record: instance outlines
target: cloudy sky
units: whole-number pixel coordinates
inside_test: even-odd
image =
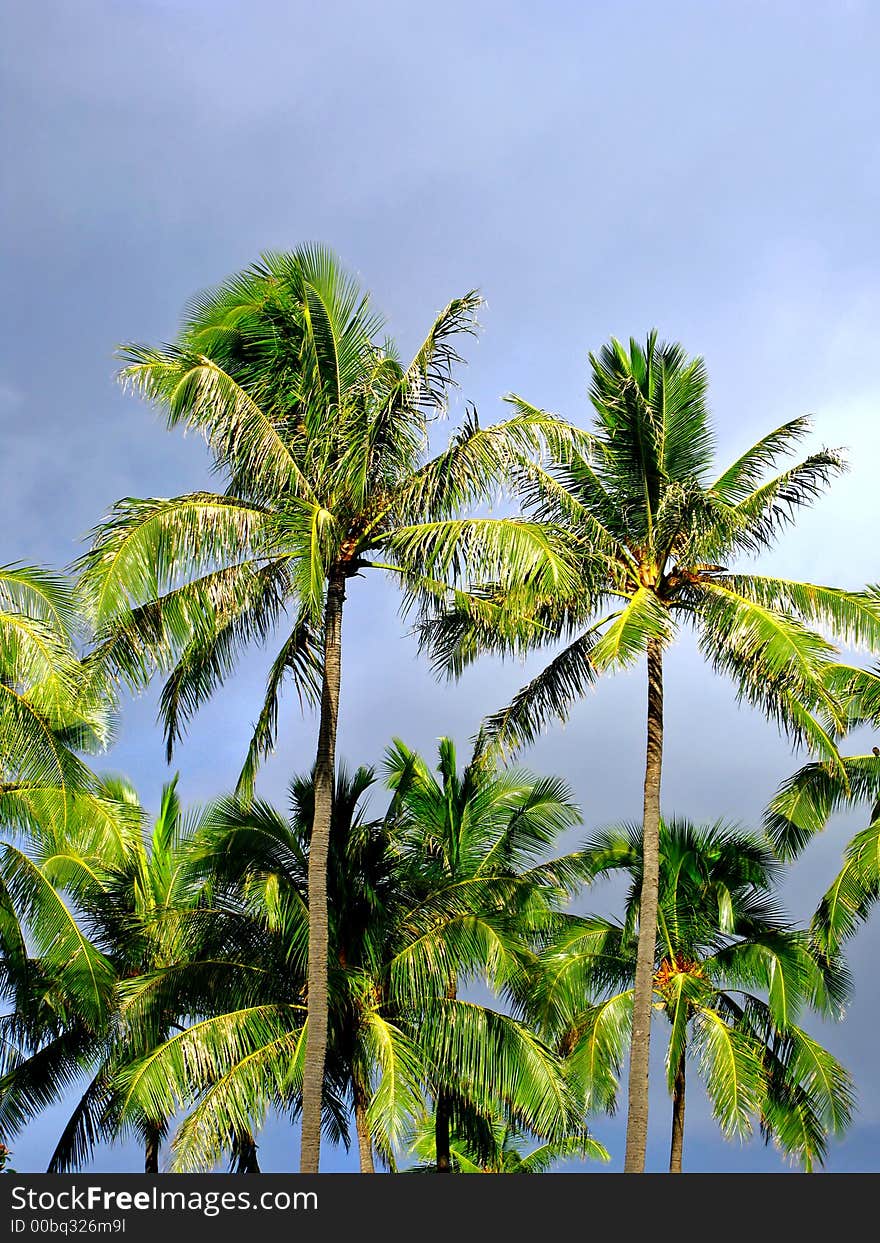
[[[318,239],[331,245],[371,291],[405,350],[449,297],[478,285],[488,302],[461,389],[487,422],[502,415],[501,395],[511,390],[583,422],[588,349],[654,327],[707,359],[721,457],[733,457],[767,429],[804,412],[815,413],[815,443],[848,446],[852,470],[764,563],[793,576],[855,587],[876,578],[879,377],[875,361],[880,299],[877,51],[880,11],[866,0],[699,0],[582,2],[347,0],[23,0],[7,9],[2,50],[3,288],[0,376],[3,482],[0,492],[0,560],[68,564],[108,505],[121,496],[171,495],[207,484],[207,457],[198,440],[167,433],[156,415],[115,386],[113,349],[120,340],[169,340],[188,297],[269,250]],[[441,733],[467,741],[483,713],[504,703],[529,669],[482,664],[456,686],[436,684],[405,637],[390,587],[357,582],[347,605],[341,751],[353,763],[378,761],[392,734],[430,751]],[[754,823],[775,786],[798,762],[770,725],[743,709],[684,642],[669,658],[666,811]],[[528,754],[532,768],[565,775],[575,787],[589,827],[638,812],[642,757],[642,671],[611,680]],[[857,991],[846,1022],[823,1036],[857,1078],[859,1119],[829,1161],[830,1170],[870,1170],[880,1165],[880,1095],[876,1068],[878,917],[851,945]],[[229,787],[257,709],[266,656],[257,653],[195,724],[177,759],[184,798],[197,802]],[[119,744],[107,762],[133,778],[152,807],[167,772],[151,694],[125,707]],[[687,1166],[692,1169],[779,1170],[773,1150],[723,1143],[696,1091],[688,1107]],[[797,917],[808,917],[859,817],[835,821],[790,874],[786,898]],[[262,778],[262,793],[281,800],[289,773],[310,767],[314,727],[291,700],[277,754]],[[61,1115],[50,1114],[14,1143],[18,1169],[40,1169],[52,1147]],[[262,1139],[264,1169],[294,1169],[295,1135],[278,1123]],[[670,1113],[660,1082],[652,1111],[650,1163],[664,1168]],[[620,1160],[623,1120],[597,1120],[596,1130]],[[139,1168],[136,1152],[101,1153],[98,1169]],[[329,1154],[325,1168],[354,1169],[352,1156]]]

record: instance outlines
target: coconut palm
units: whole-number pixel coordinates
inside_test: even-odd
[[[483,1119],[505,1117],[550,1140],[582,1131],[557,1059],[523,1024],[489,1007],[446,995],[449,973],[473,973],[486,952],[490,881],[428,887],[421,862],[400,843],[400,792],[383,819],[365,820],[358,806],[375,779],[370,769],[359,769],[350,779],[342,769],[337,776],[329,860],[330,923],[329,1036],[324,1089],[325,1132],[346,1142],[353,1114],[362,1172],[374,1172],[376,1155],[392,1169],[406,1129],[424,1110],[426,1093],[453,1101],[456,1114],[485,1127]],[[255,938],[246,953],[131,983],[127,1020],[136,1023],[140,997],[182,988],[184,996],[210,998],[213,982],[222,981],[225,1010],[196,1021],[123,1072],[123,1095],[133,1108],[156,1113],[188,1111],[174,1143],[176,1168],[205,1168],[217,1160],[229,1131],[246,1127],[256,1133],[270,1107],[295,1115],[301,1110],[304,1055],[302,994],[307,975],[308,850],[314,798],[313,779],[296,779],[291,786],[291,816],[285,817],[263,802],[227,800],[213,808],[200,829],[199,855],[218,904],[224,893],[231,913],[251,912]],[[495,893],[495,957],[515,954],[509,916],[498,909],[516,886],[500,882]],[[522,818],[550,817],[552,799],[547,791]],[[515,791],[507,789],[509,818]],[[522,881],[531,892],[538,881]]]
[[[189,1004],[191,1021],[121,1072],[120,1081],[124,1117],[143,1108],[187,1114],[171,1146],[176,1169],[210,1169],[224,1153],[230,1132],[259,1129],[270,1107],[295,1117],[301,1112],[308,946],[308,845],[315,797],[310,779],[292,782],[290,818],[260,800],[226,799],[205,811],[189,862],[192,872],[206,879],[212,892],[212,923],[226,926],[223,951],[204,960],[172,965],[124,989],[123,1009],[128,1023],[138,1025],[144,1005],[151,1009],[159,996],[173,1010]],[[340,767],[333,801],[329,880],[332,953],[330,1035],[323,1096],[325,1134],[348,1143],[348,1109],[353,1106],[362,1155],[372,1160],[365,1111],[369,1096],[361,1068],[378,1044],[394,1068],[409,1052],[392,1028],[384,1029],[384,1042],[371,1041],[373,1011],[360,962],[393,899],[379,823],[362,820],[358,805],[374,778],[365,768],[350,776]],[[339,888],[339,851],[345,849],[351,862],[345,887]]]
[[[191,824],[182,813],[177,793],[177,776],[163,787],[159,811],[151,830],[133,787],[123,778],[103,777],[101,794],[129,810],[122,848],[112,859],[97,849],[88,854],[67,849],[78,870],[76,897],[78,920],[113,971],[116,985],[185,962],[194,949],[191,937],[196,923],[185,915],[204,906],[205,895],[184,866]],[[72,1082],[87,1075],[87,1083],[62,1132],[49,1163],[49,1173],[66,1172],[84,1166],[99,1141],[113,1142],[128,1130],[136,1133],[143,1147],[146,1173],[158,1173],[160,1146],[168,1128],[168,1115],[128,1114],[123,1127],[113,1081],[118,1068],[168,1036],[180,1017],[161,1005],[141,1014],[138,1025],[124,1025],[115,1004],[97,1023],[90,1012],[68,1002],[46,1022],[38,1048],[3,1080],[0,1119],[17,1131],[50,1102],[63,1100]],[[206,954],[206,925],[201,923],[201,951]]]
[[[112,733],[112,704],[99,680],[80,661],[76,646],[83,630],[75,593],[65,578],[35,566],[0,566],[0,917],[0,950],[3,992],[12,1009],[4,1018],[3,1070],[9,1069],[33,1050],[48,1016],[71,1004],[93,1022],[102,1023],[112,1005],[113,967],[85,933],[77,916],[76,895],[85,878],[81,865],[83,854],[111,857],[120,849],[126,821],[126,809],[101,789],[99,779],[80,756],[105,747]]]
[[[402,831],[401,845],[425,896],[456,892],[466,898],[459,917],[444,931],[444,939],[464,934],[474,948],[455,942],[453,955],[434,952],[426,962],[447,999],[455,1001],[462,976],[470,970],[491,968],[490,983],[503,989],[522,967],[521,943],[542,931],[559,898],[580,879],[567,857],[546,862],[546,854],[560,834],[581,821],[569,787],[557,778],[539,778],[523,769],[499,769],[497,757],[485,751],[480,738],[471,758],[459,773],[453,739],[439,740],[437,774],[432,773],[425,761],[397,738],[386,755],[385,771],[391,788],[396,791],[396,811]],[[439,1081],[434,1090],[435,1151],[438,1173],[452,1169],[450,1142],[455,1113],[463,1113],[452,1093]],[[434,1063],[442,1070],[442,1058]]]
[[[106,668],[139,686],[156,670],[168,675],[161,699],[169,752],[190,717],[232,671],[244,646],[278,633],[280,640],[238,789],[249,796],[258,764],[274,743],[282,683],[287,679],[320,707],[310,887],[309,1013],[302,1127],[302,1170],[315,1173],[319,1163],[321,1095],[327,1024],[327,934],[326,881],[339,702],[343,603],[351,580],[374,568],[404,587],[404,600],[462,578],[468,565],[481,577],[534,576],[546,588],[569,571],[543,525],[503,517],[462,519],[462,509],[486,498],[521,456],[571,437],[557,422],[538,412],[519,412],[498,427],[482,428],[472,412],[441,454],[428,458],[428,425],[445,408],[462,336],[473,333],[479,299],[473,292],[452,301],[435,320],[410,364],[402,364],[365,295],[328,251],[315,247],[265,258],[194,302],[175,345],[162,348],[126,347],[123,381],[165,409],[170,427],[191,427],[204,434],[226,490],[164,499],[122,500],[99,528],[82,568]]]
[[[658,929],[652,975],[653,1007],[668,1019],[667,1082],[672,1101],[671,1173],[682,1170],[687,1066],[695,1064],[705,1084],[716,1120],[726,1136],[747,1137],[756,1118],[765,1137],[808,1170],[825,1158],[829,1134],[841,1134],[850,1120],[853,1104],[852,1083],[845,1069],[797,1023],[806,1010],[840,1018],[850,981],[843,963],[816,955],[806,934],[793,929],[778,907],[774,891],[779,868],[771,849],[755,835],[722,823],[703,826],[675,820],[660,826]],[[637,926],[643,867],[641,825],[600,832],[583,851],[584,873],[594,879],[620,873],[629,881],[623,920],[574,916],[549,948],[534,996],[545,1029],[568,1054],[574,1075],[582,1080],[588,1107],[612,1109],[631,1023],[637,958]]]
[[[499,743],[515,746],[531,742],[552,718],[562,719],[601,674],[647,659],[647,747],[643,795],[645,862],[640,908],[640,941],[630,1056],[626,1170],[642,1171],[647,1133],[649,1046],[655,945],[663,726],[663,655],[684,624],[695,629],[700,651],[715,671],[730,675],[740,699],[756,707],[825,762],[837,763],[835,738],[848,724],[847,709],[838,702],[834,685],[844,677],[829,635],[874,649],[880,644],[880,613],[875,595],[737,571],[732,562],[768,548],[801,508],[814,500],[844,465],[838,453],[824,448],[768,478],[769,471],[807,434],[809,421],[798,417],[769,432],[719,475],[712,474],[713,438],[706,401],[707,375],[701,358],[688,359],[680,345],[660,343],[652,331],[644,345],[614,341],[593,356],[590,396],[597,417],[585,451],[571,449],[545,466],[520,466],[518,476],[526,514],[568,530],[570,546],[581,558],[576,590],[542,591],[496,581],[422,622],[422,636],[439,666],[457,675],[479,652],[521,653],[564,637],[568,644],[506,707],[489,718],[485,728]],[[518,413],[537,413],[526,401],[511,397]]]

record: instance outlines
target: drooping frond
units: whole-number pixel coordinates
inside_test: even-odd
[[[646,651],[648,644],[652,641],[664,644],[672,637],[672,624],[667,610],[658,600],[655,594],[644,587],[640,587],[619,614],[612,619],[599,640],[592,649],[589,660],[597,672],[627,667]]]
[[[715,1117],[726,1136],[746,1137],[752,1132],[752,1118],[758,1113],[764,1093],[764,1072],[760,1045],[746,1033],[730,1025],[711,1007],[699,1007],[695,1013],[693,1044],[698,1056]]]
[[[880,648],[880,600],[869,592],[859,592],[759,575],[743,574],[719,576],[716,580],[737,595],[773,612],[798,618],[807,625],[820,630],[851,648],[874,651]]]
[[[631,990],[626,990],[585,1008],[578,1017],[574,1031],[574,1043],[567,1060],[577,1090],[582,1097],[587,1112],[603,1111],[613,1113],[616,1107],[618,1083],[625,1052],[629,1044],[632,1022],[633,995]]]
[[[284,1032],[273,1037],[269,1032],[257,1035],[231,1055],[225,1050],[217,1050],[226,1054],[221,1062],[222,1072],[203,1093],[198,1103],[180,1126],[172,1142],[173,1170],[183,1172],[210,1170],[219,1160],[228,1146],[230,1133],[259,1130],[270,1107],[283,1107],[301,1084],[304,1049],[304,1027],[297,1034]]]
[[[201,576],[229,564],[237,564],[248,556],[270,555],[278,534],[268,511],[230,497],[207,493],[195,493],[171,499],[127,500],[118,502],[108,519],[96,530],[93,548],[80,560],[81,584],[99,632],[110,623],[130,623],[132,611],[140,605],[154,600],[186,576]]]
[[[783,859],[796,857],[816,834],[822,831],[833,813],[847,806],[865,802],[872,808],[880,798],[880,757],[869,755],[841,757],[839,764],[816,762],[805,765],[782,784],[768,806],[764,820],[765,828],[777,851]]]
[[[740,699],[759,707],[797,742],[801,742],[825,758],[837,762],[838,758],[833,738],[820,722],[820,716],[829,716],[834,732],[845,723],[840,708],[828,690],[823,671],[837,653],[834,646],[788,614],[757,603],[717,581],[704,583],[694,620],[699,629],[699,649],[718,672],[726,673],[734,682]]]
[[[875,819],[868,827],[856,834],[847,847],[843,866],[822,898],[811,925],[811,932],[825,953],[836,953],[843,941],[854,935],[880,896],[880,820]]]
[[[294,627],[270,667],[263,704],[254,727],[246,758],[236,785],[237,796],[247,799],[253,795],[254,784],[260,760],[270,754],[275,744],[280,694],[284,680],[291,676],[302,707],[305,702],[313,706],[318,702],[321,666],[319,637],[305,620],[301,619]]]
[[[850,730],[860,725],[870,724],[875,726],[880,725],[880,671],[876,668],[869,669],[843,664],[832,663],[825,668],[824,675],[826,685],[840,707]],[[874,605],[878,598],[876,585],[867,589]]]
[[[446,990],[445,982],[462,975],[481,976],[488,982],[497,982],[508,971],[516,971],[518,942],[504,933],[503,924],[489,913],[503,896],[514,897],[515,882],[482,878],[445,887],[433,900],[425,902],[410,914],[411,928],[408,938],[388,962],[389,995],[401,1004],[411,1004],[418,999],[430,998]]]
[[[176,661],[160,696],[160,714],[165,734],[167,757],[170,762],[175,744],[183,735],[187,723],[234,671],[242,653],[249,644],[264,644],[281,624],[289,583],[286,562],[271,561],[252,573],[242,567],[235,567],[245,581],[238,591],[231,591],[215,603],[205,623],[176,655]],[[284,642],[283,649],[286,654],[284,670],[297,676],[300,690],[308,696],[313,693],[317,661],[311,628],[302,622]]]
[[[472,579],[483,582],[528,582],[538,591],[551,592],[560,589],[567,593],[574,590],[575,572],[561,535],[539,524],[512,518],[475,518],[422,523],[400,527],[387,536],[383,543],[395,555],[406,572],[415,578],[430,577],[454,583]]]
[[[208,356],[174,346],[159,349],[129,344],[121,352],[126,364],[120,374],[124,386],[166,409],[169,427],[191,427],[202,433],[217,460],[225,463],[240,477],[256,480],[271,493],[288,492],[312,500],[313,491],[291,448],[298,436],[289,419],[282,422],[270,409],[264,409],[245,388]]]
[[[411,475],[393,497],[394,510],[403,522],[417,521],[421,515],[430,514],[437,519],[452,516],[463,508],[483,501],[493,488],[497,490],[534,467],[533,460],[551,445],[554,456],[564,454],[572,442],[577,443],[581,433],[542,411],[526,407],[511,418],[488,426],[481,426],[475,410],[469,410],[462,425],[452,436],[446,449]]]
[[[509,705],[490,715],[483,724],[486,741],[496,741],[503,747],[517,748],[532,743],[554,718],[565,723],[572,707],[594,683],[597,675],[591,657],[599,638],[598,626],[581,636],[563,650],[534,678],[519,691]]]
[[[449,389],[454,386],[455,369],[466,362],[457,347],[462,336],[475,337],[478,331],[477,314],[483,300],[476,290],[472,290],[454,299],[439,313],[412,359],[400,377],[398,393],[392,393],[388,404],[392,406],[403,399],[409,409],[419,408],[429,417],[445,412]]]
[[[87,1022],[98,1025],[107,1015],[111,1002],[115,976],[111,962],[92,943],[81,929],[73,902],[51,883],[40,867],[24,852],[7,842],[0,849],[0,878],[22,922],[29,928],[37,950],[61,981],[65,992],[75,999],[80,1012]]]
[[[724,1008],[734,1026],[762,1044],[765,1085],[760,1114],[761,1131],[767,1141],[772,1140],[785,1155],[800,1162],[806,1171],[824,1163],[830,1137],[842,1134],[851,1120],[855,1102],[852,1080],[845,1068],[825,1049],[799,1027],[793,1025],[782,1035],[775,1031],[769,1006],[747,993],[738,1004],[729,997],[724,999]]]
[[[103,1067],[89,1083],[71,1113],[63,1129],[47,1166],[47,1173],[54,1174],[70,1173],[83,1168],[92,1158],[95,1148],[106,1138],[106,1123],[111,1101],[111,1095]]]
[[[204,1019],[179,1032],[145,1056],[120,1069],[118,1079],[122,1122],[139,1110],[152,1117],[167,1117],[199,1100],[199,1108],[189,1116],[174,1141],[175,1167],[184,1170],[211,1168],[223,1151],[230,1134],[248,1128],[258,1129],[270,1104],[283,1101],[298,1072],[301,1076],[302,1009],[298,1007],[259,1006]]]
[[[0,565],[0,607],[6,612],[11,611],[30,618],[48,623],[58,634],[72,637],[79,633],[82,625],[75,589],[65,577],[42,567],[19,564]]]
[[[0,1081],[0,1125],[5,1136],[14,1136],[35,1120],[44,1110],[61,1102],[90,1066],[93,1034],[85,1024],[73,1024],[60,1033],[45,1033],[41,1046],[29,1055],[21,1053],[8,1064]]]

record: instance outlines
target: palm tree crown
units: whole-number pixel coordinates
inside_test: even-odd
[[[431,420],[443,411],[458,362],[457,338],[475,333],[476,293],[454,300],[437,318],[410,364],[401,364],[389,339],[378,341],[382,321],[328,251],[308,247],[288,255],[273,255],[194,302],[175,346],[125,346],[124,382],[165,409],[170,427],[194,428],[204,435],[227,490],[171,498],[121,501],[95,535],[95,544],[81,565],[98,631],[100,657],[117,673],[138,685],[155,669],[171,674],[163,690],[162,711],[169,753],[189,718],[230,673],[244,644],[264,641],[290,612],[239,787],[249,793],[259,758],[273,747],[280,688],[289,676],[304,695],[316,696],[320,637],[329,585],[362,575],[374,554],[390,558],[376,566],[404,585],[434,586],[430,576],[460,572],[469,553],[491,565],[519,556],[523,570],[546,565],[547,541],[540,526],[506,519],[454,520],[463,507],[482,499],[519,457],[566,435],[548,415],[519,413],[505,424],[482,429],[472,413],[445,452],[429,460],[427,433]]]
[[[845,462],[837,451],[822,449],[768,478],[768,472],[804,438],[810,427],[808,418],[795,418],[763,437],[726,470],[712,477],[714,439],[706,401],[707,377],[702,359],[688,359],[680,345],[660,343],[653,332],[644,347],[632,339],[628,352],[617,340],[590,358],[593,372],[590,396],[597,417],[584,451],[572,450],[544,466],[517,465],[519,491],[528,515],[566,530],[580,557],[576,590],[542,595],[532,588],[459,597],[456,608],[423,623],[423,635],[439,665],[457,672],[484,650],[515,652],[577,636],[509,705],[489,718],[486,733],[514,745],[533,741],[553,716],[561,719],[601,672],[630,665],[644,654],[651,641],[667,647],[682,622],[694,628],[702,652],[716,670],[731,676],[740,698],[761,708],[796,740],[826,757],[837,757],[832,735],[849,724],[833,694],[841,677],[833,644],[810,627],[821,627],[848,643],[875,648],[880,640],[880,605],[875,594],[733,571],[731,562],[769,548],[800,508],[814,501]],[[519,411],[538,413],[520,398],[509,398]]]

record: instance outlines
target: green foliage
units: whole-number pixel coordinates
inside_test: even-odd
[[[530,1138],[502,1121],[487,1121],[477,1134],[465,1126],[451,1138],[452,1171],[463,1174],[547,1174],[559,1161],[592,1159],[608,1161],[608,1153],[588,1132],[541,1144],[524,1151]],[[436,1168],[435,1119],[431,1114],[418,1118],[406,1146],[419,1163],[405,1172],[430,1172]]]
[[[352,1111],[368,1148],[393,1170],[408,1145],[423,1168],[436,1164],[444,1125],[455,1170],[533,1173],[566,1156],[606,1157],[583,1120],[593,1110],[613,1110],[631,1028],[642,848],[640,826],[602,833],[576,854],[547,858],[580,815],[565,782],[498,765],[499,750],[530,744],[553,718],[562,720],[601,674],[630,666],[690,625],[708,663],[814,758],[779,789],[765,823],[778,857],[794,857],[838,808],[870,802],[870,824],[854,838],[807,934],[792,929],[775,902],[777,859],[759,838],[727,826],[662,825],[654,1006],[668,1018],[667,1081],[679,1092],[686,1064],[698,1067],[723,1134],[744,1137],[755,1127],[808,1170],[825,1159],[829,1138],[847,1128],[854,1101],[848,1073],[800,1024],[809,1011],[839,1017],[850,985],[838,952],[880,895],[880,756],[840,756],[839,741],[856,726],[880,723],[880,671],[843,664],[838,647],[880,650],[880,587],[852,591],[740,571],[737,559],[764,552],[845,466],[829,448],[785,463],[810,429],[804,418],[777,427],[717,476],[704,365],[676,344],[613,340],[590,359],[594,427],[586,433],[512,395],[510,418],[485,428],[470,408],[440,454],[429,455],[431,426],[446,410],[481,301],[473,290],[444,307],[409,363],[401,362],[368,298],[328,250],[309,246],[262,260],[193,301],[173,345],[124,347],[123,383],[164,411],[169,426],[203,435],[222,486],[173,498],[122,498],[96,529],[75,584],[35,566],[0,566],[0,934],[4,999],[0,1126],[11,1136],[77,1085],[82,1091],[51,1159],[54,1172],[81,1167],[102,1140],[163,1138],[182,1114],[171,1150],[175,1169],[210,1169],[231,1152],[238,1163],[271,1109],[296,1117],[302,1108],[309,939],[308,857],[316,794],[310,777],[293,781],[289,816],[254,797],[259,762],[274,748],[282,690],[290,682],[304,705],[321,700],[324,613],[329,589],[376,569],[392,579],[436,667],[456,675],[486,650],[509,656],[565,644],[510,704],[488,717],[462,770],[451,740],[441,738],[436,771],[398,739],[385,755],[391,802],[381,819],[364,817],[372,770],[338,773],[330,835],[330,1027],[323,1097],[324,1134],[348,1144]],[[164,678],[160,709],[169,760],[189,721],[233,672],[248,645],[277,645],[235,795],[187,818],[171,781],[152,827],[124,779],[97,777],[85,759],[113,740],[114,686]],[[622,921],[563,913],[578,887],[616,871],[630,880]],[[511,487],[523,502],[519,516],[488,516],[479,510]],[[461,995],[474,982],[505,998],[512,1014]]]
[[[585,1150],[597,1147],[585,1132],[560,1061],[521,1020],[458,996],[458,982],[476,979],[501,987],[521,974],[537,929],[547,925],[565,894],[556,869],[543,863],[548,845],[579,817],[565,784],[517,770],[506,772],[478,753],[460,774],[451,741],[442,739],[438,777],[399,740],[389,750],[386,767],[393,798],[384,817],[366,820],[360,806],[375,781],[370,769],[339,773],[333,812],[328,876],[330,924],[330,1025],[324,1099],[324,1132],[348,1142],[348,1109],[362,1100],[371,1148],[391,1169],[426,1103],[444,1092],[461,1127],[492,1115],[564,1148],[574,1133]],[[207,1014],[154,1045],[120,1073],[121,1116],[186,1114],[171,1146],[175,1169],[209,1168],[223,1155],[231,1131],[256,1133],[270,1108],[295,1116],[300,1109],[308,919],[308,846],[314,797],[311,779],[292,782],[289,818],[261,801],[226,800],[205,811],[193,840],[189,870],[212,894],[211,918],[223,925],[222,951],[214,960],[175,962],[124,985],[122,1011],[131,1026],[158,1009]],[[210,985],[222,979],[224,1010]]]
[[[205,909],[205,894],[184,866],[192,824],[182,815],[174,779],[164,787],[159,812],[151,831],[132,787],[123,778],[105,777],[97,788],[102,799],[125,812],[111,851],[105,839],[81,843],[70,833],[49,853],[37,847],[31,856],[17,852],[14,873],[8,865],[9,892],[30,915],[41,956],[35,965],[41,976],[41,992],[31,1000],[32,1021],[25,1006],[6,1020],[18,1046],[0,1086],[0,1124],[7,1133],[17,1132],[49,1104],[65,1100],[71,1087],[86,1078],[87,1086],[64,1129],[50,1162],[50,1172],[64,1172],[88,1162],[96,1144],[128,1134],[165,1133],[169,1112],[153,1097],[139,1112],[126,1108],[126,1098],[116,1085],[116,1075],[169,1035],[181,1013],[169,1008],[167,996],[145,993],[135,1022],[130,1021],[119,998],[165,965],[185,963],[198,945],[204,951],[213,933],[194,916]],[[12,846],[7,846],[7,866],[12,857]]]
[[[760,838],[724,823],[702,826],[676,820],[661,826],[659,907],[653,1003],[669,1022],[666,1064],[670,1095],[683,1065],[691,1061],[701,1073],[718,1124],[725,1136],[747,1138],[757,1122],[765,1138],[808,1169],[826,1159],[829,1136],[842,1134],[850,1120],[854,1102],[852,1083],[845,1069],[798,1024],[806,1011],[841,1018],[849,989],[849,976],[842,962],[818,953],[807,934],[793,930],[773,895],[780,864]],[[566,1054],[587,1108],[613,1109],[630,1031],[642,861],[639,825],[599,833],[587,844],[579,859],[582,875],[593,879],[621,872],[630,883],[622,923],[599,917],[568,916],[546,949],[530,991],[522,991],[523,1005],[547,1039]]]
[[[442,310],[412,360],[401,364],[392,343],[381,339],[381,320],[329,251],[308,246],[288,254],[272,254],[193,302],[177,341],[168,347],[126,346],[122,380],[164,410],[170,427],[196,430],[204,436],[227,490],[162,499],[122,499],[95,532],[93,547],[81,562],[81,584],[98,634],[93,659],[98,666],[138,687],[157,672],[166,678],[160,707],[170,756],[188,721],[234,670],[244,647],[281,637],[238,790],[250,796],[259,762],[274,747],[279,697],[286,681],[292,681],[301,698],[314,703],[320,676],[323,611],[329,579],[349,580],[376,566],[402,588],[404,607],[459,582],[515,574],[545,590],[574,586],[569,558],[550,527],[513,518],[462,518],[461,511],[490,499],[518,466],[549,448],[558,453],[580,438],[575,430],[538,411],[521,411],[499,425],[482,429],[473,411],[437,458],[427,457],[429,425],[446,409],[463,336],[474,335],[480,298],[471,291]]]
[[[784,857],[796,857],[816,834],[822,831],[833,814],[850,807],[868,805],[870,823],[853,837],[845,849],[842,867],[821,899],[811,925],[812,935],[823,953],[836,953],[844,941],[854,935],[880,897],[880,753],[842,757],[839,765],[812,763],[802,767],[779,787],[765,814],[765,825],[777,851]],[[857,713],[873,721],[876,710],[874,699],[877,674],[872,671],[846,671],[845,683],[858,699]]]
[[[731,679],[740,699],[759,708],[797,743],[806,746],[824,761],[837,764],[836,738],[853,725],[858,691],[847,683],[862,672],[841,665],[829,634],[848,646],[877,650],[880,645],[880,613],[876,590],[852,591],[736,571],[729,566],[739,557],[767,550],[801,507],[813,501],[845,464],[837,452],[825,449],[767,479],[810,429],[808,421],[800,418],[773,430],[712,481],[713,436],[706,402],[707,376],[701,359],[687,359],[680,345],[660,343],[653,332],[644,344],[613,341],[591,359],[591,399],[595,414],[594,429],[551,449],[542,462],[518,466],[514,473],[526,515],[562,533],[577,562],[574,575],[541,584],[535,571],[504,580],[486,575],[470,592],[460,591],[424,611],[419,632],[437,667],[456,675],[484,650],[512,656],[565,639],[568,645],[507,707],[487,717],[486,737],[513,748],[532,742],[553,718],[563,720],[599,675],[639,660],[652,640],[667,647],[684,623],[692,627],[708,664]],[[513,396],[513,407],[536,418],[538,409]]]
[[[63,577],[38,568],[19,565],[0,567],[0,943],[3,997],[9,1008],[0,1021],[4,1034],[0,1074],[11,1074],[37,1050],[55,1046],[59,1054],[52,1072],[61,1091],[74,1077],[79,1037],[71,1034],[72,1014],[91,1030],[105,1024],[112,1009],[115,974],[112,962],[81,919],[82,895],[103,885],[107,869],[124,856],[132,817],[129,806],[104,787],[81,754],[100,751],[112,737],[113,705],[106,686],[93,668],[81,661],[76,647],[84,631],[75,591]],[[53,1087],[33,1081],[20,1101],[5,1095],[0,1107],[8,1135],[52,1097]]]

